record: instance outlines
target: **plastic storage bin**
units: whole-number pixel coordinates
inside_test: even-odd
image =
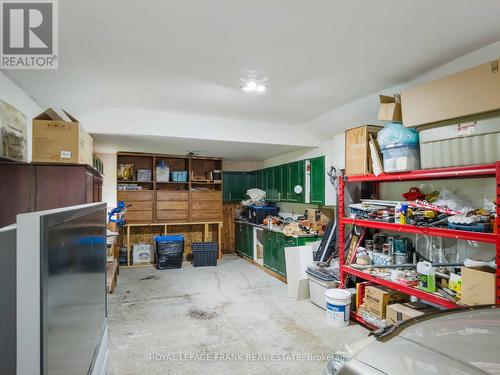
[[[192,243],[192,248],[193,258],[192,263],[194,267],[217,266],[218,248],[218,242],[200,242],[198,243]]]
[[[339,284],[337,280],[331,275],[325,274],[320,272],[316,272],[308,268],[306,271],[309,281],[310,297],[310,301],[314,304],[323,309],[326,310],[325,291],[328,289],[337,288]]]
[[[248,210],[249,220],[251,223],[258,224],[263,224],[264,219],[269,215],[273,216],[277,216],[279,212],[279,207],[269,206],[260,206],[250,205],[252,206],[248,206]]]
[[[166,269],[181,268],[182,266],[184,247],[184,236],[155,236],[156,254],[156,268],[160,270]]]
[[[388,173],[395,172],[402,172],[420,169],[420,153],[418,144],[412,145],[395,145],[386,147],[381,149],[383,156],[383,161],[384,171]]]
[[[187,182],[188,180],[188,172],[186,171],[173,171],[169,174],[171,174],[171,178],[172,182]]]

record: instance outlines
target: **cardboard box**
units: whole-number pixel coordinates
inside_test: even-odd
[[[323,228],[327,226],[330,221],[334,218],[334,211],[330,209],[326,209],[320,208],[322,209],[305,209],[308,216],[308,219],[311,223],[311,229],[321,233],[325,232]]]
[[[345,175],[364,175],[372,172],[372,165],[369,146],[369,139],[370,133],[376,140],[377,133],[384,127],[369,125],[366,125],[350,129],[345,132]]]
[[[133,264],[138,264],[149,263],[154,261],[154,256],[153,247],[151,244],[143,243],[138,243],[133,245]]]
[[[496,304],[496,297],[495,293],[496,285],[496,273],[494,269],[487,267],[472,268],[462,267],[461,272],[462,283],[461,288],[461,302],[470,306],[476,305],[491,304]]]
[[[432,312],[439,310],[425,305],[420,308],[416,308],[410,304],[404,303],[406,304],[395,303],[387,306],[386,313],[386,320],[388,324],[393,324],[420,316]]]
[[[33,119],[33,131],[32,162],[47,162],[72,163],[92,165],[93,159],[93,141],[91,137],[73,116],[63,110],[66,119],[50,108]]]
[[[400,99],[399,95],[391,96],[380,95],[380,104],[378,116],[378,120],[387,121],[402,122],[402,111]]]
[[[399,292],[384,287],[378,286],[367,286],[365,289],[365,296],[363,302],[366,310],[370,313],[382,319],[385,319],[387,306],[392,303],[405,302],[408,300],[408,296]]]
[[[500,60],[497,59],[489,63],[483,64],[461,72],[408,89],[401,93],[401,97],[404,125],[408,127],[415,127],[428,124],[439,123],[472,116],[476,119],[484,117],[489,113],[494,112],[500,109],[500,77],[499,66]]]

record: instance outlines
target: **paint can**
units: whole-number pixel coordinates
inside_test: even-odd
[[[344,289],[340,289],[327,289],[325,292],[326,308],[327,306],[326,313],[327,319],[330,324],[335,327],[345,327],[349,325],[350,313],[350,307],[352,295],[348,290]]]

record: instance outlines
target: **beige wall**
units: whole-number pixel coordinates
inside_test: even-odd
[[[108,211],[116,206],[116,192],[117,186],[116,167],[117,159],[115,153],[111,154],[97,153],[96,156],[102,160],[103,164],[103,179],[102,196],[103,202],[106,202],[108,207]]]

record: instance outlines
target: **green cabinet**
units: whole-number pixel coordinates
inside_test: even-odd
[[[253,259],[254,253],[253,226],[244,223],[240,223],[236,222],[235,225],[235,248],[236,252],[248,258]]]
[[[289,164],[285,164],[278,167],[280,171],[280,181],[279,200],[281,201],[285,201],[285,202],[289,201],[290,195],[290,175],[289,171],[290,169]]]
[[[300,203],[305,203],[307,199],[305,194],[306,174],[306,159],[252,172],[224,172],[223,195],[224,201],[240,201],[244,199],[248,189],[256,187],[265,191],[267,200]],[[310,168],[308,174],[310,178],[309,203],[320,205],[325,205],[325,161],[324,157],[318,157],[307,160]],[[301,185],[302,189],[301,193],[296,193],[294,188]]]
[[[288,197],[288,201],[292,202],[303,203],[305,200],[305,161],[300,161],[294,162],[287,164],[288,170],[288,179],[289,183],[288,188],[289,193]],[[301,186],[303,190],[299,193],[296,193],[293,189],[297,186]]]
[[[290,244],[287,238],[281,233],[265,230],[263,234],[263,244],[264,250],[263,259],[263,263],[265,267],[285,277],[286,277],[286,268],[285,255],[284,248],[290,246],[296,246],[296,244]]]
[[[324,157],[319,157],[310,159],[310,203],[315,204],[324,205],[325,197],[325,162]]]
[[[280,166],[279,166],[271,168],[273,169],[273,183],[272,196],[272,200],[276,201],[280,201],[281,189],[281,170]]]
[[[268,230],[264,230],[263,233],[262,240],[263,238],[263,263],[265,267],[269,269],[274,270],[274,259],[273,252],[275,247],[274,242],[274,232]]]
[[[223,200],[227,202],[237,202],[242,200],[246,198],[246,191],[251,188],[255,188],[256,182],[256,172],[224,172],[223,183]]]

